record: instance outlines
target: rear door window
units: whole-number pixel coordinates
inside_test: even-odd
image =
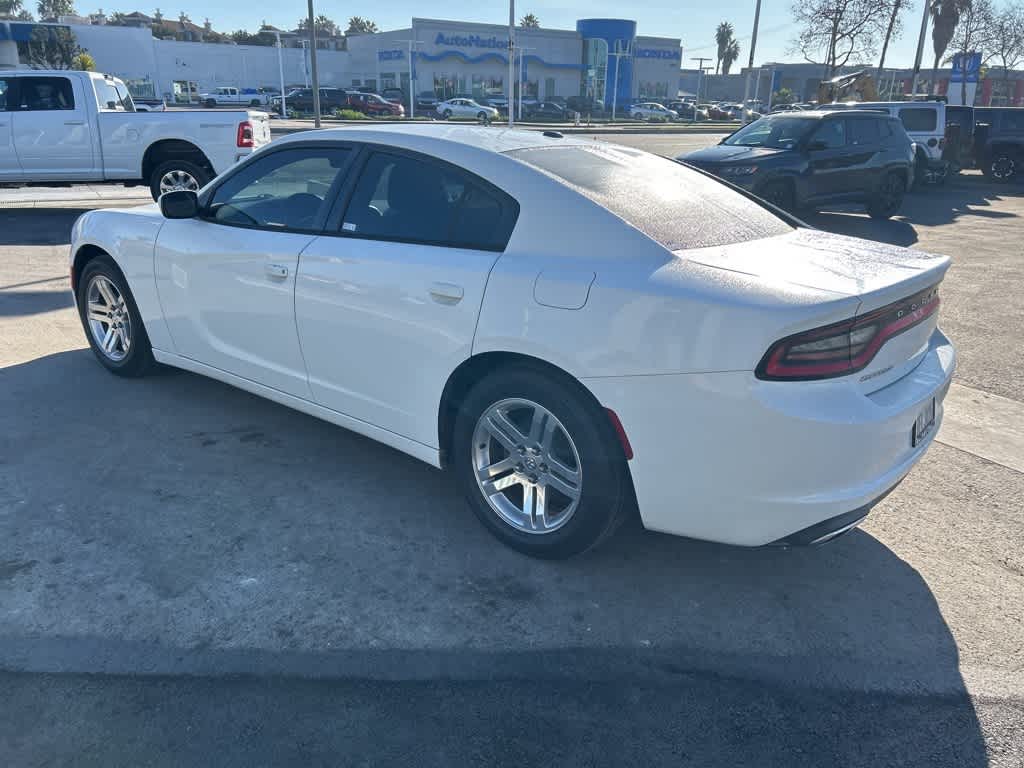
[[[534,147],[509,151],[508,155],[553,176],[621,218],[670,250],[687,249],[723,245],[782,234],[793,230],[790,225],[760,205],[717,181],[679,163],[631,148],[597,144],[593,146]]]
[[[20,111],[59,111],[75,109],[75,102],[71,80],[65,77],[50,77],[30,76],[19,78],[20,106]]]
[[[937,111],[934,109],[917,107],[919,108],[904,108],[900,109],[900,118],[908,132],[934,132],[937,127]]]
[[[1000,130],[1006,132],[1024,132],[1024,110],[1002,110],[999,117],[1000,123]]]
[[[861,146],[877,144],[880,139],[880,120],[864,117],[866,118],[852,118],[847,121],[848,138],[849,142],[852,146]]]
[[[14,107],[8,107],[8,94],[14,95],[11,89],[11,82],[0,77],[0,112],[9,111],[7,110]]]
[[[846,121],[841,119],[830,119],[822,122],[812,135],[810,141],[812,143],[819,143],[826,149],[837,149],[846,146],[846,131],[845,129]]]

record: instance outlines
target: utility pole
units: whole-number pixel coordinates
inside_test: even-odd
[[[613,109],[612,116],[612,122],[616,121],[617,103],[617,95],[619,88],[619,62],[622,57],[631,57],[632,53],[631,42],[627,44],[625,49],[622,48],[621,41],[617,39],[615,42],[615,50],[610,55],[615,57],[615,74],[613,84],[613,94],[612,105]]]
[[[923,1],[923,10],[922,19],[913,72],[911,92],[911,101],[916,100],[917,87],[922,61],[924,44],[930,12],[932,3],[928,0]]]
[[[528,47],[522,46],[518,48],[519,54],[519,72],[518,77],[519,93],[517,119],[522,120],[524,65],[526,51],[536,49],[533,47]]]
[[[316,128],[321,128],[321,110],[316,45],[316,39],[315,20],[313,4],[313,0],[307,0],[308,4],[308,32],[309,36],[313,102],[314,114],[314,123]]]
[[[422,41],[409,39],[409,40],[394,41],[407,43],[409,47],[408,51],[409,59],[409,89],[410,93],[409,108],[409,118],[413,119],[415,115],[416,90],[414,76],[415,72],[413,62],[413,58],[415,54],[414,47],[416,45],[422,44]]]
[[[703,63],[705,61],[710,61],[714,59],[711,57],[691,57],[691,60],[698,61],[697,101],[697,105],[701,104],[701,88],[705,67]]]
[[[279,70],[279,76],[281,92],[281,115],[282,119],[287,118],[287,114],[285,90],[285,84],[283,70],[283,59],[282,44],[279,31],[275,31]]]
[[[509,0],[509,31],[508,54],[508,125],[510,128],[514,126],[514,105],[515,101],[514,90],[515,68],[515,0]]]
[[[747,123],[747,101],[749,97],[750,81],[750,75],[754,65],[756,44],[759,24],[759,19],[761,7],[761,0],[756,0],[755,15],[752,35],[750,45],[747,74],[746,73],[743,103],[742,105],[743,111],[742,123]]]

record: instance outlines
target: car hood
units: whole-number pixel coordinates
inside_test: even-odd
[[[740,162],[760,160],[789,153],[791,150],[755,147],[731,146],[722,144],[710,147],[684,155],[679,158],[685,162],[693,162],[699,164],[706,163],[711,164]]]
[[[902,298],[939,282],[949,267],[950,258],[882,243],[801,228],[786,235],[732,245],[676,252],[680,257],[707,266],[760,277],[768,281],[812,288],[861,298],[863,310],[868,310]]]

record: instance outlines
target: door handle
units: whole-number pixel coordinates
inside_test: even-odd
[[[430,292],[431,298],[437,303],[445,305],[454,305],[460,302],[465,294],[462,287],[454,284],[441,282],[436,282],[431,285]]]
[[[288,267],[284,265],[274,264],[267,263],[265,267],[266,274],[271,277],[277,279],[282,279],[287,278],[289,271]]]
[[[63,123],[67,126],[80,126],[85,125],[85,121],[66,121]]]

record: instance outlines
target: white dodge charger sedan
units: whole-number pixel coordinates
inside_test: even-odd
[[[204,374],[358,432],[453,473],[477,517],[503,542],[530,555],[563,558],[601,542],[632,509],[649,529],[738,545],[817,543],[850,529],[907,474],[933,440],[955,363],[954,347],[937,328],[938,287],[950,263],[945,257],[814,231],[757,200],[685,166],[637,150],[547,133],[436,124],[317,131],[278,140],[223,174],[199,192],[171,191],[156,206],[87,212],[74,226],[70,258],[73,291],[89,343],[100,362],[116,375],[139,376],[161,363]]]

